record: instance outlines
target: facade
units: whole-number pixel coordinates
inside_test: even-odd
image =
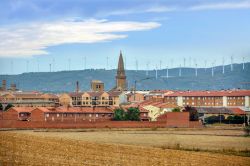
[[[2,80],[2,86],[0,88],[0,96],[2,92],[3,93],[8,92],[13,92],[17,91],[16,84],[12,83],[11,84],[9,89],[8,90],[6,80]]]
[[[116,88],[114,89],[121,91],[123,91],[127,89],[127,85],[125,72],[123,59],[122,54],[122,52],[120,52],[119,60],[118,65],[117,73],[116,78]]]
[[[92,80],[91,83],[91,91],[102,92],[104,91],[104,83],[102,81],[96,80]]]
[[[66,94],[66,93],[59,96],[59,99],[60,105],[65,106],[84,107],[95,107],[93,106],[99,107],[118,106],[123,103],[126,103],[127,101],[127,97],[124,92],[120,91],[113,91],[107,92],[103,91],[97,92],[99,91],[88,91],[90,92],[72,93]]]
[[[40,107],[33,108],[29,107],[12,107],[7,111],[2,113],[2,118],[5,120],[14,120],[23,121],[44,122],[82,122],[86,121],[90,122],[101,121],[108,121],[112,119],[113,117],[113,112],[110,108],[102,107],[95,108],[89,107],[75,108],[77,107],[58,107],[54,108]]]
[[[249,105],[250,99],[249,101],[250,94],[250,90],[224,90],[220,91],[173,91],[172,93],[166,94],[164,96],[164,102],[173,104],[173,105],[182,107],[187,105],[191,106],[200,107],[244,107],[245,109],[249,109]]]
[[[16,92],[14,93],[7,93],[0,96],[0,102],[4,105],[11,104],[15,106],[16,107],[48,107],[59,106],[59,100],[57,96],[53,94],[46,94],[35,92]]]

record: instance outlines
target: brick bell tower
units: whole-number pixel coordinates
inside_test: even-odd
[[[122,91],[127,89],[127,85],[125,72],[123,59],[121,50],[120,53],[118,65],[116,79],[116,90],[118,90]]]

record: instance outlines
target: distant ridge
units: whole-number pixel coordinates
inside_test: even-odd
[[[245,70],[242,69],[242,64],[234,64],[233,71],[230,70],[230,65],[225,65],[225,75],[222,74],[222,66],[218,66],[214,67],[214,76],[212,77],[212,68],[198,68],[198,77],[195,76],[195,68],[181,68],[181,77],[179,77],[179,68],[168,69],[169,77],[170,78],[166,78],[167,69],[158,70],[158,80],[155,79],[155,71],[150,69],[148,77],[145,70],[140,70],[136,72],[135,70],[126,70],[126,72],[128,83],[128,87],[131,88],[134,84],[134,80],[138,80],[150,77],[151,79],[140,82],[137,83],[137,89],[140,90],[168,89],[179,90],[208,90],[215,89],[213,90],[228,89],[238,88],[245,89],[250,89],[250,62],[245,63]],[[108,90],[115,86],[115,78],[116,70],[94,69],[88,69],[86,70],[65,71],[53,72],[48,72],[26,73],[15,75],[0,75],[0,80],[7,79],[7,86],[10,86],[10,83],[16,83],[18,89],[25,90],[33,90],[49,92],[58,92],[75,91],[75,84],[77,80],[79,81],[81,90],[90,90],[90,80],[97,79],[103,81],[105,84],[105,89]]]

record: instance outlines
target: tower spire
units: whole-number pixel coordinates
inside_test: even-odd
[[[126,77],[125,73],[124,64],[122,53],[121,49],[120,52],[118,64],[116,79],[116,88],[119,90],[125,90],[127,88],[126,83]]]

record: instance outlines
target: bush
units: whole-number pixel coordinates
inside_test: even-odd
[[[127,109],[129,110],[126,112],[125,118],[126,120],[135,121],[139,121],[140,119],[140,112],[138,108],[134,108],[132,107]]]
[[[172,112],[180,112],[180,108],[176,107],[178,108],[174,108],[173,107]]]
[[[114,113],[114,117],[113,120],[118,121],[126,120],[125,119],[125,113],[123,109],[115,109]]]

